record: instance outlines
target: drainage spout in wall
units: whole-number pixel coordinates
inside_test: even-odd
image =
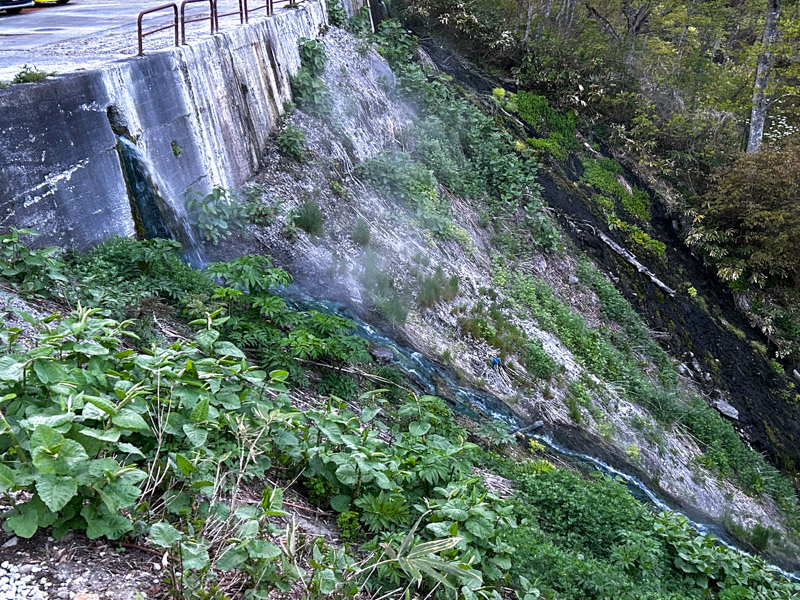
[[[195,238],[193,230],[182,207],[178,207],[165,193],[167,188],[160,184],[160,179],[151,162],[133,142],[124,135],[117,134],[119,152],[129,196],[131,208],[138,236],[143,239],[162,238],[175,240],[183,244],[185,261],[197,268],[202,268],[205,264],[201,245]]]

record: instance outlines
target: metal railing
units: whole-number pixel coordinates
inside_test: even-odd
[[[217,11],[216,0],[183,0],[180,7],[181,35],[181,44],[186,44],[186,39],[185,35],[187,23],[201,22],[206,20],[210,21],[210,32],[213,36],[218,26],[216,17]],[[198,17],[187,20],[185,16],[185,8],[187,4],[202,3],[209,3],[209,17]]]
[[[239,16],[240,24],[244,24],[246,21],[246,0],[238,0],[238,10],[229,12],[221,13],[217,10],[216,21],[216,29],[219,33],[219,18],[228,16],[237,15]]]
[[[178,31],[178,24],[179,20],[178,13],[178,6],[174,3],[169,3],[141,11],[138,16],[137,24],[138,28],[138,55],[143,57],[143,41],[144,37],[170,28],[174,28],[174,40],[175,46],[179,46]],[[144,16],[151,13],[162,11],[163,10],[172,9],[174,12],[174,23],[144,32],[142,28],[142,21]]]
[[[183,0],[180,5],[180,12],[176,2],[161,5],[141,11],[138,16],[138,56],[144,56],[143,43],[145,37],[172,28],[174,29],[174,40],[175,46],[179,46],[179,30],[180,32],[180,44],[186,44],[186,24],[210,20],[210,34],[219,33],[220,29],[219,18],[238,14],[240,25],[248,23],[250,14],[259,11],[264,11],[265,16],[273,15],[276,6],[281,5],[291,8],[296,8],[301,0],[261,0],[265,3],[252,8],[248,6],[248,0],[238,0],[238,9],[230,12],[219,12],[218,5],[218,0]],[[145,15],[162,11],[172,8],[174,15],[173,23],[143,32],[142,22]],[[203,3],[207,2],[209,6],[209,16],[191,18],[187,19],[185,15],[186,4]]]

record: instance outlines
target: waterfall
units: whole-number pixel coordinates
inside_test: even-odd
[[[123,135],[117,135],[119,152],[128,192],[131,199],[131,207],[138,233],[148,239],[157,238],[174,239],[182,244],[186,262],[198,269],[206,264],[202,249],[202,245],[196,238],[183,205],[170,196],[168,192],[169,188],[163,182],[151,162],[136,144]]]

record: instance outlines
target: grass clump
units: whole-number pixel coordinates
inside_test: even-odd
[[[371,238],[371,235],[369,223],[363,218],[359,218],[357,222],[354,230],[350,238],[357,244],[363,247],[368,246]]]
[[[324,227],[324,217],[317,200],[308,196],[299,208],[294,212],[292,221],[295,226],[310,234],[319,236],[323,235]]]
[[[429,277],[423,277],[420,283],[420,289],[417,300],[418,304],[421,308],[430,308],[441,301],[449,301],[455,298],[459,292],[459,280],[457,275],[446,277],[441,267],[437,267],[433,276]]]

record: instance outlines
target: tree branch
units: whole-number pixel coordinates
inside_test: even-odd
[[[792,93],[785,93],[778,97],[771,100],[767,103],[767,108],[768,108],[788,97],[796,98],[800,98],[800,94]]]
[[[601,14],[593,7],[586,2],[586,7],[590,15],[598,21],[599,21],[608,32],[617,42],[621,41],[620,37],[611,23]]]

